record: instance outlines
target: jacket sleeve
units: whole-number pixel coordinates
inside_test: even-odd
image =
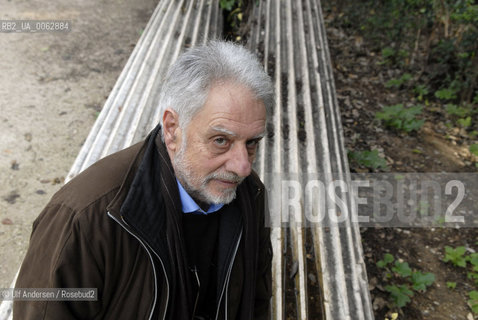
[[[271,307],[270,305],[272,293],[272,272],[271,268],[272,256],[272,249],[270,235],[270,228],[266,224],[267,219],[265,217],[269,214],[267,202],[267,197],[264,197],[263,212],[263,222],[260,228],[260,237],[259,239],[260,243],[258,261],[258,274],[256,288],[256,295],[254,313],[254,319],[265,320],[271,319]]]
[[[84,217],[75,216],[70,209],[60,205],[47,206],[34,223],[29,248],[20,270],[16,284],[16,288],[54,288],[54,290],[65,288],[95,288],[101,293],[102,276],[98,263],[98,259],[93,254],[85,228]],[[13,319],[31,320],[36,319],[94,319],[100,309],[100,303],[96,301],[14,301]]]

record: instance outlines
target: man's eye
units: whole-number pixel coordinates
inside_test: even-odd
[[[261,139],[255,139],[253,140],[247,141],[246,143],[247,147],[252,148],[256,147],[258,144],[260,140]]]
[[[222,138],[218,138],[214,139],[214,143],[219,146],[226,146],[227,142],[227,140],[226,139],[221,137]]]

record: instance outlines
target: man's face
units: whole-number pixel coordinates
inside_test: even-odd
[[[189,194],[195,199],[209,204],[214,203],[230,203],[235,197],[236,189],[242,180],[250,174],[258,143],[265,133],[266,114],[263,102],[256,99],[250,90],[244,86],[229,82],[212,86],[204,106],[192,119],[185,130],[178,129],[177,151],[172,153],[172,161],[176,176]]]

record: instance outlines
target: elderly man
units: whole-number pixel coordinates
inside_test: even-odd
[[[171,68],[162,88],[159,105],[162,116],[161,124],[141,143],[102,159],[64,186],[52,199],[34,223],[30,245],[16,284],[16,288],[98,288],[98,301],[15,301],[13,319],[268,319],[271,290],[271,248],[268,230],[265,225],[264,187],[251,168],[259,142],[265,133],[266,113],[273,105],[273,94],[270,80],[254,56],[242,47],[229,43],[216,41],[185,52]]]

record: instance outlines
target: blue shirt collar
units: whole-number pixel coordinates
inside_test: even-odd
[[[207,215],[207,214],[215,212],[222,208],[225,204],[211,204],[208,209],[207,211],[202,210],[199,206],[192,198],[183,187],[180,182],[176,179],[177,180],[182,208],[183,213],[196,213],[203,214]]]

